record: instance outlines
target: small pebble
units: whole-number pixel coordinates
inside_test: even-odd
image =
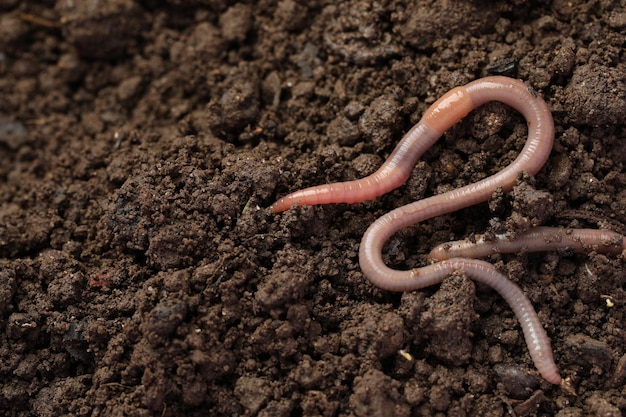
[[[566,337],[565,342],[568,347],[568,351],[571,356],[572,361],[586,367],[597,367],[604,372],[608,371],[613,359],[613,355],[609,346],[605,343],[594,339],[583,334],[570,335]]]
[[[11,150],[15,150],[22,146],[27,141],[27,129],[20,121],[9,121],[0,115],[0,144],[8,146]]]
[[[516,365],[498,364],[494,366],[494,370],[499,378],[508,394],[513,398],[518,399],[527,399],[537,387],[539,383],[538,379],[527,370],[523,369]]]

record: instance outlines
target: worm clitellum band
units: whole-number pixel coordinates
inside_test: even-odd
[[[554,361],[549,339],[528,299],[516,285],[487,262],[468,258],[485,256],[494,252],[511,252],[523,248],[529,251],[554,250],[567,247],[577,251],[594,250],[600,252],[617,254],[625,250],[626,238],[613,232],[588,230],[566,231],[554,228],[538,228],[530,231],[515,241],[502,239],[474,244],[453,242],[434,249],[429,256],[439,262],[424,267],[403,271],[390,268],[384,263],[382,255],[383,244],[398,230],[445,213],[449,213],[487,200],[498,187],[508,192],[514,187],[518,173],[536,174],[548,159],[554,139],[554,128],[551,113],[543,100],[530,91],[523,82],[505,77],[487,77],[453,89],[438,100],[428,109],[420,121],[405,135],[385,162],[374,174],[359,180],[317,186],[294,192],[280,199],[269,208],[274,214],[283,211],[294,205],[308,205],[334,203],[354,203],[370,200],[398,187],[406,181],[419,157],[449,128],[474,109],[489,101],[498,101],[508,105],[522,113],[528,123],[528,139],[518,157],[502,171],[475,183],[397,208],[376,220],[365,232],[359,250],[359,260],[362,271],[371,283],[383,289],[394,291],[409,291],[440,283],[454,271],[462,271],[469,277],[492,287],[507,301],[519,319],[532,360],[543,377],[552,384],[560,384],[561,377]]]

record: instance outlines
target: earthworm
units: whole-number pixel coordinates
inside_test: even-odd
[[[470,241],[464,240],[445,243],[437,246],[428,254],[428,258],[437,261],[460,257],[479,258],[498,253],[510,253],[522,251],[543,251],[566,250],[581,253],[595,252],[618,255],[626,248],[626,238],[621,234],[606,230],[584,229],[572,229],[549,227],[535,227],[511,240],[498,235],[491,239],[483,237]]]
[[[394,270],[384,263],[382,253],[385,242],[398,230],[442,214],[449,213],[487,200],[499,186],[506,192],[511,190],[519,173],[527,172],[533,175],[539,171],[549,156],[554,138],[554,128],[551,114],[544,101],[520,81],[495,75],[453,89],[438,100],[428,109],[420,121],[405,135],[385,162],[375,173],[363,179],[308,188],[285,196],[269,207],[274,214],[283,211],[294,205],[308,205],[334,203],[354,203],[372,199],[398,187],[407,180],[416,161],[444,132],[474,109],[489,101],[501,101],[522,113],[528,123],[528,139],[518,157],[506,168],[491,176],[475,183],[397,208],[376,220],[365,232],[359,250],[359,261],[363,273],[373,285],[392,291],[409,291],[440,283],[447,276],[457,270],[466,273],[469,277],[492,287],[508,302],[519,320],[533,361],[542,376],[552,384],[560,384],[561,378],[554,362],[549,339],[528,299],[516,285],[487,262],[455,257],[460,244],[452,243],[444,249],[436,249],[433,258],[451,258],[434,264],[406,271]],[[527,235],[518,245],[523,247],[541,244],[540,249],[555,249],[561,244],[556,240],[549,244],[545,242],[546,234]],[[515,245],[501,241],[495,245],[464,249],[463,256],[476,256],[479,251],[507,250]],[[585,244],[582,239],[576,244],[567,237],[561,239],[575,249],[583,249]],[[591,234],[596,246],[600,236]],[[622,247],[626,246],[626,241],[622,239]]]
[[[369,275],[368,277],[374,285],[390,290],[399,291],[409,291],[423,288],[441,283],[446,277],[457,271],[462,271],[468,277],[491,287],[502,296],[512,309],[520,323],[531,358],[537,369],[545,380],[557,385],[562,381],[554,361],[549,338],[542,325],[530,301],[518,286],[501,273],[491,264],[481,260],[462,258],[452,258],[426,266],[406,271],[399,271],[386,268],[394,274],[383,277],[385,281],[380,281],[381,275]]]
[[[541,168],[547,159],[551,150],[553,139],[553,124],[551,114],[544,102],[538,98],[520,81],[500,76],[484,78],[453,89],[436,101],[426,112],[420,121],[407,132],[385,162],[373,175],[357,180],[316,186],[297,191],[282,198],[270,206],[271,213],[283,212],[293,205],[310,205],[334,203],[355,203],[371,200],[396,188],[406,182],[415,164],[422,154],[436,142],[446,130],[463,118],[472,110],[489,101],[500,101],[520,111],[529,123],[529,137],[524,148],[518,157],[508,169],[482,181],[457,190],[447,199],[459,201],[459,206],[451,207],[450,212],[488,199],[482,193],[491,194],[492,190],[502,185],[506,192],[511,189],[519,172],[526,171],[533,174]]]

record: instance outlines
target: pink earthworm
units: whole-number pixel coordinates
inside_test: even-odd
[[[374,174],[360,180],[317,186],[294,192],[280,199],[269,208],[274,214],[283,211],[294,205],[308,205],[334,203],[354,203],[372,199],[397,187],[407,180],[416,161],[444,132],[474,109],[489,101],[501,101],[522,113],[528,123],[528,139],[518,157],[507,167],[494,175],[472,184],[397,208],[376,220],[365,232],[359,250],[359,261],[363,273],[373,285],[392,291],[410,291],[437,284],[454,271],[461,271],[471,278],[494,288],[510,305],[520,322],[531,357],[543,378],[554,384],[560,384],[561,378],[553,358],[549,339],[528,299],[516,285],[487,262],[471,259],[453,257],[431,265],[404,271],[389,268],[383,261],[382,252],[385,242],[398,230],[442,214],[449,213],[487,200],[499,186],[505,191],[511,190],[519,173],[526,172],[535,175],[546,162],[551,150],[554,138],[554,128],[551,114],[544,101],[520,81],[504,77],[487,77],[453,89],[434,103],[415,126],[405,135],[385,162]]]
[[[462,258],[451,258],[430,265],[405,271],[392,270],[382,264],[385,268],[391,270],[394,276],[386,276],[385,279],[394,281],[381,282],[380,276],[368,275],[368,277],[373,284],[382,288],[397,291],[409,291],[423,288],[441,283],[445,278],[457,271],[462,271],[468,277],[491,287],[502,296],[512,309],[520,323],[530,355],[539,373],[549,382],[557,385],[561,383],[561,377],[554,361],[550,340],[541,323],[529,299],[516,284],[511,281],[491,264],[481,260]]]
[[[475,204],[487,199],[481,195],[481,190],[496,188],[501,185],[507,192],[514,185],[517,173],[524,171],[535,174],[543,165],[551,152],[553,137],[553,125],[551,113],[543,101],[537,97],[520,81],[500,76],[494,76],[481,79],[451,90],[434,103],[426,112],[420,121],[407,132],[384,163],[374,174],[358,180],[321,185],[300,190],[283,197],[269,207],[272,213],[278,213],[286,210],[293,205],[310,205],[334,203],[356,203],[373,199],[394,189],[406,182],[417,160],[441,137],[443,133],[477,107],[489,101],[500,101],[520,111],[526,118],[529,123],[529,137],[525,147],[506,173],[503,171],[483,181],[484,185],[475,184],[456,190],[454,196],[449,196],[448,200],[464,201],[450,211]]]

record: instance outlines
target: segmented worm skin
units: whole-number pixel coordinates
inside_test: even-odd
[[[490,240],[483,237],[470,241],[464,240],[449,242],[437,246],[429,253],[428,258],[438,261],[459,257],[479,258],[499,253],[510,253],[524,251],[528,252],[566,250],[578,253],[585,253],[594,252],[615,255],[621,254],[626,246],[626,238],[621,234],[606,230],[584,229],[571,229],[547,227],[536,227],[510,240],[505,237],[497,236]]]
[[[523,82],[505,77],[487,77],[453,89],[434,103],[415,126],[405,135],[380,169],[370,176],[360,180],[311,187],[285,196],[271,206],[270,210],[275,213],[286,210],[293,205],[308,205],[334,203],[354,203],[369,200],[396,188],[407,180],[416,161],[444,132],[474,109],[489,101],[501,101],[522,113],[528,123],[528,139],[519,156],[508,166],[496,174],[475,183],[398,208],[377,219],[365,232],[359,250],[359,260],[362,271],[372,284],[386,290],[395,291],[410,291],[441,283],[444,278],[455,271],[461,271],[471,278],[494,288],[509,304],[520,322],[533,362],[543,377],[552,384],[560,384],[561,379],[553,358],[549,339],[528,299],[516,285],[487,262],[467,258],[496,250],[505,251],[515,246],[511,243],[498,242],[494,245],[478,248],[464,247],[453,243],[445,249],[435,249],[431,255],[442,262],[406,271],[392,269],[385,264],[382,257],[383,244],[398,230],[439,215],[452,212],[487,200],[499,186],[505,191],[511,190],[519,173],[526,172],[535,175],[548,159],[554,139],[554,128],[551,114],[544,101],[529,90]],[[541,243],[542,237],[529,236],[517,246],[530,250],[533,245]],[[540,248],[553,250],[559,244],[551,243]]]

